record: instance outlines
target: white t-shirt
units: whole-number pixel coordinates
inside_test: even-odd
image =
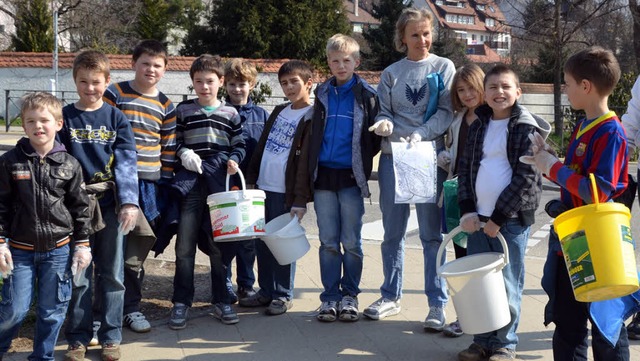
[[[263,190],[280,193],[285,193],[285,174],[289,155],[297,127],[304,114],[309,110],[310,106],[299,109],[292,109],[290,104],[279,113],[269,133],[261,161],[259,175],[257,182],[258,188]]]
[[[511,183],[512,171],[507,155],[507,146],[508,130],[507,130],[509,119],[490,119],[483,144],[483,155],[478,172],[475,186],[477,197],[477,206],[478,214],[483,216],[490,217],[494,211],[496,202],[503,190]]]

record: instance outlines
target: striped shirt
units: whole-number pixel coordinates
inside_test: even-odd
[[[176,123],[175,108],[173,104],[162,92],[158,92],[157,96],[149,96],[138,93],[130,85],[128,81],[110,85],[104,93],[104,101],[120,109],[130,121],[135,137],[137,153],[138,179],[156,181],[161,178],[172,178],[176,160],[176,141],[175,137]]]
[[[203,159],[216,155],[223,155],[226,160],[231,159],[240,164],[246,155],[245,143],[242,131],[241,119],[236,109],[232,106],[222,105],[209,112],[199,105],[196,98],[180,102],[177,107],[177,130],[178,156],[187,149],[191,149]]]

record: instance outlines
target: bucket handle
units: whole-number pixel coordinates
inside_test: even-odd
[[[449,232],[441,243],[437,253],[436,260],[436,271],[438,276],[441,276],[441,265],[440,261],[448,243],[453,240],[454,236],[458,234],[463,232],[461,225],[456,227],[456,228]],[[505,238],[503,236],[499,231],[497,237],[501,243],[503,248],[503,263],[497,268],[500,270],[505,267],[508,263],[509,257],[509,253]]]
[[[246,185],[244,177],[242,172],[239,167],[237,168],[236,169],[238,174],[241,180],[242,188],[242,190],[246,190]],[[230,191],[229,186],[230,176],[232,176],[228,173],[227,172],[226,179],[226,191]]]
[[[598,193],[596,185],[595,177],[593,173],[590,173],[589,176],[590,181],[592,189],[592,192],[593,202],[596,206],[599,204],[599,200]]]

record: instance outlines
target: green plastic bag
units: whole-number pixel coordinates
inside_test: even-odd
[[[458,203],[458,181],[457,177],[452,179],[448,180],[443,183],[443,203],[446,231],[447,233],[459,226],[460,214],[460,209]],[[466,248],[467,240],[467,233],[460,233],[455,235],[453,239],[454,243],[461,247]]]

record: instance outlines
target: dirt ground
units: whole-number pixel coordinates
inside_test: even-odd
[[[143,285],[143,298],[141,304],[141,311],[152,324],[156,321],[164,319],[168,319],[172,305],[171,300],[173,289],[173,279],[175,268],[174,263],[150,258],[145,263],[145,277]],[[193,307],[195,311],[199,309],[204,309],[210,307],[210,280],[209,267],[196,265],[195,274],[195,291]],[[33,340],[35,321],[35,315],[32,309],[13,341],[9,352],[22,352],[31,350],[33,346]],[[64,340],[64,326],[58,339]]]

